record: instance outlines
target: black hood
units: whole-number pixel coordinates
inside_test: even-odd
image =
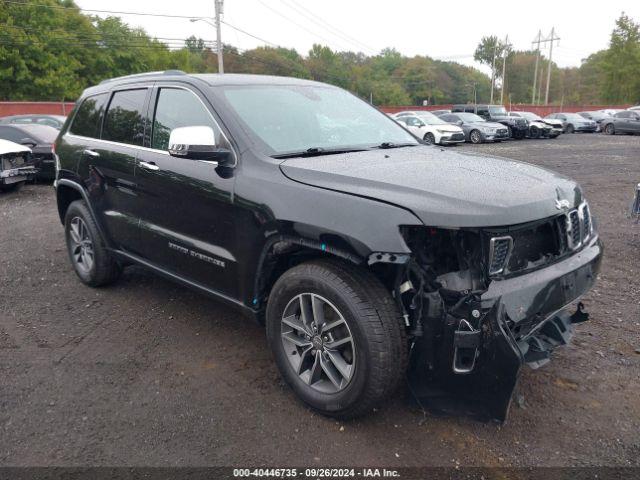
[[[513,225],[557,215],[560,211],[557,206],[557,200],[568,200],[573,207],[582,202],[582,193],[577,183],[550,171],[525,163],[507,159],[459,153],[434,147],[420,146],[386,150],[379,150],[314,157],[287,159],[279,165],[283,173],[292,180],[314,186],[369,198],[402,207],[411,211],[426,225],[441,227],[472,227]]]

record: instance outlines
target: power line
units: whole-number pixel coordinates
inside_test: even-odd
[[[300,29],[317,37],[330,44],[340,45],[315,32],[312,31],[307,27],[299,24],[299,23],[268,5],[261,0],[257,0],[261,5],[274,13],[300,28]],[[349,50],[344,48],[344,44],[338,47],[342,50]]]
[[[0,0],[2,3],[43,8],[63,10],[71,10],[75,11],[78,10],[88,12],[123,15],[144,16],[170,18],[180,18],[184,19],[203,18],[208,18],[212,19],[214,17],[209,17],[198,15],[191,15],[193,16],[183,15],[163,14],[139,12],[103,10],[97,9],[89,9],[77,7],[68,7],[60,5],[37,4],[6,0]]]
[[[223,20],[221,20],[221,23],[228,26],[233,29],[239,32],[251,37],[264,43],[272,46],[276,48],[284,48],[274,43],[259,37],[248,32],[235,26],[234,26]]]
[[[344,41],[350,43],[358,48],[363,48],[372,52],[376,52],[376,50],[356,40],[319,18],[318,16],[301,5],[291,4],[286,0],[280,0],[284,5],[317,25],[324,30]]]

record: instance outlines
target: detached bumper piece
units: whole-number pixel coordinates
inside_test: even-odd
[[[568,344],[573,336],[573,329],[572,325],[576,323],[581,323],[589,319],[589,314],[584,311],[584,305],[580,302],[578,304],[576,312],[572,315],[565,311],[560,312],[544,323],[540,330],[530,335],[525,339],[517,342],[519,348],[523,355],[524,361],[531,368],[536,369],[548,363],[553,350],[559,346]]]
[[[563,311],[554,315],[543,323],[540,329],[528,336],[526,340],[516,341],[508,327],[504,306],[498,302],[493,309],[484,316],[482,329],[476,329],[470,325],[461,324],[451,317],[447,322],[451,344],[449,368],[430,368],[425,366],[429,363],[423,344],[414,344],[408,378],[410,389],[417,403],[435,415],[452,416],[467,416],[483,421],[506,421],[521,367],[526,364],[535,369],[547,363],[554,349],[569,342],[573,334],[573,324],[586,321],[588,317],[581,302],[573,315]]]
[[[547,364],[554,349],[568,343],[572,338],[574,325],[586,321],[589,317],[582,303],[578,303],[574,313],[568,312],[566,306],[577,300],[592,287],[599,269],[602,255],[602,245],[595,237],[584,250],[558,263],[528,274],[493,282],[485,292],[470,293],[456,302],[453,307],[429,308],[429,315],[423,317],[423,332],[414,338],[408,375],[409,386],[413,397],[420,406],[437,415],[469,416],[484,421],[491,420],[506,421],[521,367],[525,365],[535,369]]]

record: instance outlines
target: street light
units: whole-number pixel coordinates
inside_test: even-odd
[[[217,52],[218,62],[218,71],[220,74],[224,74],[223,57],[223,45],[221,39],[221,33],[220,10],[218,6],[220,4],[216,0],[216,23],[214,23],[205,18],[191,18],[190,22],[202,21],[216,28],[217,36],[216,48]]]

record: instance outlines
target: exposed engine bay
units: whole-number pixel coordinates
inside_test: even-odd
[[[436,413],[465,414],[484,419],[505,421],[521,365],[537,368],[548,362],[553,349],[568,342],[572,335],[572,325],[589,319],[581,303],[571,316],[564,309],[590,288],[599,267],[601,246],[594,231],[587,204],[583,203],[579,208],[536,222],[510,227],[483,229],[441,229],[426,227],[402,227],[401,232],[412,253],[405,263],[398,266],[392,292],[402,311],[412,344],[409,383],[418,402]]]

